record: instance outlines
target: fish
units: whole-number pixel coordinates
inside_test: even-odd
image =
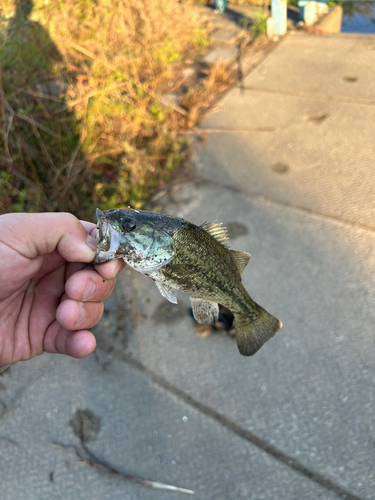
[[[151,278],[156,284],[161,294],[172,303],[177,303],[176,290],[189,294],[194,318],[201,324],[215,324],[219,315],[219,303],[233,312],[235,322],[237,345],[240,353],[245,356],[252,356],[282,327],[282,323],[253,300],[242,284],[241,276],[250,259],[250,254],[230,249],[227,231],[219,222],[205,222],[199,226],[181,218],[154,212],[143,211],[130,208],[116,209],[103,210],[96,209],[97,225],[97,252],[93,263],[98,264],[121,258],[133,269]]]

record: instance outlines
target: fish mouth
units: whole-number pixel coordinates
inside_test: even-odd
[[[120,234],[113,228],[108,219],[105,213],[99,209],[96,209],[97,225],[97,252],[94,261],[95,264],[103,263],[114,259],[120,244]]]

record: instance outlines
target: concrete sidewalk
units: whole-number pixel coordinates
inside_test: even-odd
[[[80,436],[96,458],[127,474],[195,490],[197,500],[375,499],[375,207],[374,194],[375,168],[375,37],[350,35],[326,36],[290,35],[245,79],[245,91],[229,90],[216,111],[207,117],[200,127],[208,140],[196,146],[196,163],[202,181],[177,190],[165,211],[198,223],[216,219],[228,225],[232,248],[250,252],[252,257],[242,279],[253,298],[282,321],[285,327],[252,358],[240,357],[234,339],[216,332],[203,340],[195,336],[188,297],[178,294],[179,305],[168,303],[149,279],[127,269],[120,278],[116,292],[108,301],[105,315],[96,330],[98,342],[97,355],[81,361],[50,355],[15,365],[0,375],[1,400],[7,405],[39,370],[46,370],[17,401],[18,411],[0,418],[1,492],[2,500],[87,499],[152,499],[183,498],[183,494],[150,489],[112,477],[103,477],[84,463],[67,464],[63,450],[48,444],[76,445],[84,455],[75,423],[78,410],[90,410],[92,426]],[[70,450],[70,460],[78,460]]]

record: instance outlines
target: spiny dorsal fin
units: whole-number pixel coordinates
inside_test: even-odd
[[[231,253],[234,260],[241,275],[249,261],[251,257],[249,253],[238,251],[231,250]]]
[[[222,226],[222,223],[218,223],[215,221],[211,222],[205,222],[199,227],[209,233],[212,236],[218,241],[225,246],[228,246],[229,237],[228,236],[227,230],[226,228]]]

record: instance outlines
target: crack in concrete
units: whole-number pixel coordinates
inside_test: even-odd
[[[250,192],[245,189],[241,189],[233,186],[227,186],[223,184],[203,178],[199,179],[199,184],[203,186],[205,185],[228,190],[241,195],[261,201],[297,210],[323,218],[328,219],[347,225],[366,230],[366,231],[375,232],[375,227],[364,223],[343,218],[344,217],[337,216],[314,210],[298,205],[291,203],[273,199],[268,197]]]
[[[241,427],[210,407],[196,400],[192,397],[176,387],[165,379],[146,367],[140,361],[125,354],[124,360],[128,365],[137,370],[153,382],[176,396],[187,404],[203,414],[211,418],[240,437],[271,456],[291,469],[299,473],[306,478],[334,493],[339,497],[349,500],[363,500],[363,499],[336,484],[330,479],[319,473],[311,470],[300,462],[254,434]]]
[[[245,90],[249,90],[259,92],[264,92],[268,93],[286,95],[296,97],[307,98],[321,100],[325,100],[358,104],[374,106],[375,104],[375,100],[353,98],[341,96],[336,96],[324,94],[313,94],[302,92],[294,92],[285,90],[273,89],[269,89],[260,87],[252,86],[248,86],[244,85],[243,88]]]

